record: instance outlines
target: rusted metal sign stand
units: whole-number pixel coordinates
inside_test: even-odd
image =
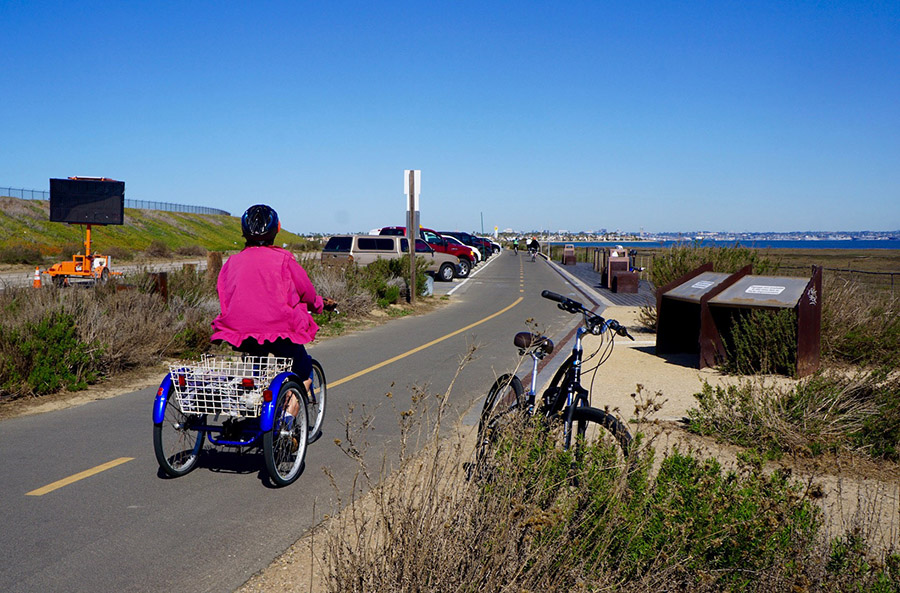
[[[751,266],[747,266],[733,274],[712,272],[712,264],[705,264],[692,272],[657,290],[657,354],[684,353],[699,353],[699,368],[714,366],[727,357],[723,335],[727,333],[736,310],[758,309],[765,310],[794,309],[797,321],[797,376],[802,377],[814,373],[819,367],[822,304],[821,294],[822,268],[814,265],[811,278],[767,277],[750,275]]]

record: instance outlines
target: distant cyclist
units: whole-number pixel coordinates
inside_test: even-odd
[[[532,261],[534,261],[537,253],[540,249],[540,245],[536,238],[532,237],[528,244],[528,250],[531,256]]]
[[[517,254],[518,250],[518,245],[519,241],[517,236],[513,240],[513,246],[514,254]]]

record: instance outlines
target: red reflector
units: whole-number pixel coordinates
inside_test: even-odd
[[[164,391],[164,389],[162,386],[158,388],[157,396],[162,396]]]
[[[263,400],[266,402],[271,402],[273,394],[271,390],[267,389],[263,391]]]
[[[179,375],[177,381],[178,379],[178,385],[182,388],[186,386],[186,379],[184,375]]]
[[[253,379],[251,378],[242,378],[241,385],[245,388],[253,388],[255,387],[255,383]]]

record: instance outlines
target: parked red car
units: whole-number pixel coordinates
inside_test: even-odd
[[[431,229],[420,227],[419,237],[429,244],[435,251],[452,255],[458,257],[460,261],[458,268],[458,277],[464,278],[468,276],[471,270],[477,262],[476,258],[471,247],[452,242],[446,241],[441,234]],[[402,226],[380,228],[379,234],[384,235],[406,235],[406,227]]]

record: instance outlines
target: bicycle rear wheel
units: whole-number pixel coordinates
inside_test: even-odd
[[[490,451],[503,427],[521,417],[526,411],[527,402],[524,393],[524,388],[519,378],[512,374],[504,374],[497,378],[488,392],[482,411],[478,429],[478,441],[476,453],[476,465],[480,465],[488,456]]]

